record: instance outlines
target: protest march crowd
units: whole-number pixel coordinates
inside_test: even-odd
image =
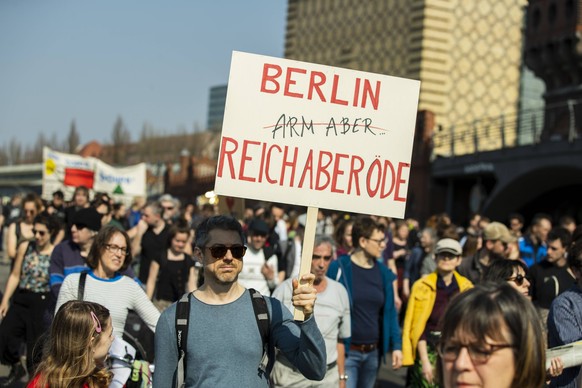
[[[185,204],[167,193],[152,202],[138,197],[127,207],[106,193],[93,193],[81,185],[70,199],[57,190],[52,201],[42,201],[36,194],[14,195],[2,211],[4,256],[11,269],[0,303],[0,362],[12,368],[0,386],[11,386],[26,378],[30,387],[224,387],[375,387],[379,367],[383,362],[395,369],[407,367],[406,387],[580,387],[580,366],[566,367],[560,357],[546,359],[546,349],[582,340],[582,229],[570,215],[556,220],[545,214],[537,214],[527,226],[519,213],[493,221],[481,214],[471,214],[466,225],[455,225],[447,214],[438,214],[422,221],[319,210],[310,271],[299,278],[307,215],[293,206],[265,202],[246,209],[240,219],[218,214],[215,205]],[[137,321],[142,325],[138,333],[128,334]],[[303,312],[303,320],[293,318],[294,308]],[[156,338],[148,346],[148,336]]]

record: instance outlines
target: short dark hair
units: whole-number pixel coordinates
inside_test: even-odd
[[[342,219],[337,225],[335,229],[333,234],[336,244],[340,247],[344,247],[344,235],[346,230],[349,225],[353,225],[354,222],[353,219]]]
[[[237,232],[239,235],[243,245],[245,241],[245,238],[241,224],[234,218],[229,216],[217,215],[219,216],[212,216],[207,218],[201,222],[196,230],[195,246],[199,248],[205,247],[208,242],[210,231],[217,229]]]
[[[52,193],[53,198],[54,197],[57,197],[61,199],[64,199],[64,195],[63,191],[59,190],[58,190]]]
[[[46,226],[49,234],[52,238],[54,238],[60,229],[60,226],[57,220],[52,216],[45,214],[41,213],[34,218],[33,223],[34,224],[41,224]]]
[[[572,243],[569,248],[567,258],[568,264],[570,268],[575,269],[582,273],[582,238],[579,238]]]
[[[77,195],[78,193],[82,193],[87,197],[88,201],[90,196],[89,192],[89,189],[85,186],[81,185],[81,186],[76,187],[74,191],[73,197]]]
[[[384,230],[379,224],[370,217],[364,216],[356,219],[352,227],[352,243],[355,248],[359,248],[359,239],[363,237],[364,238],[370,238],[375,230],[382,231]]]
[[[22,200],[22,207],[24,207],[24,204],[29,203],[33,203],[37,212],[41,211],[43,207],[43,202],[41,198],[35,193],[28,193]]]
[[[575,224],[575,220],[572,216],[568,215],[563,215],[565,216],[560,217],[559,221],[559,225],[562,226],[564,226],[570,224]]]
[[[111,213],[112,208],[110,202],[106,200],[101,197],[98,197],[92,201],[91,206],[95,208],[96,209],[101,206],[105,205],[107,210],[107,213],[104,215],[107,215]]]
[[[111,239],[117,233],[121,234],[125,239],[127,248],[127,254],[123,263],[120,269],[122,271],[128,268],[132,261],[131,246],[130,238],[125,231],[113,225],[107,225],[102,227],[95,237],[86,261],[88,266],[93,269],[97,268],[99,261]]]
[[[513,220],[511,219],[516,219],[522,224],[524,224],[524,218],[521,214],[517,213],[511,213],[508,218],[509,221]]]
[[[171,245],[172,241],[176,235],[181,233],[186,234],[190,237],[190,229],[186,222],[178,222],[177,223],[171,226],[169,230],[167,240],[167,245],[168,249]]]
[[[522,268],[527,275],[528,270],[527,266],[519,260],[510,260],[502,258],[501,259],[493,260],[485,269],[482,276],[482,281],[487,282],[500,283],[505,282],[512,276],[514,271],[518,268]]]
[[[548,234],[547,241],[549,242],[553,241],[560,240],[561,243],[563,247],[567,249],[570,245],[572,241],[572,236],[568,230],[562,227],[554,227]]]
[[[281,209],[285,211],[285,206],[283,204],[274,202],[270,204],[269,209],[270,210],[274,209],[272,208],[277,208]]]
[[[443,324],[441,343],[446,345],[450,339],[458,336],[459,332],[478,342],[486,343],[488,338],[495,341],[509,341],[512,346],[514,358],[515,373],[512,387],[543,387],[545,380],[545,346],[541,323],[533,304],[510,285],[504,282],[499,284],[486,283],[479,285],[456,296],[449,304],[442,319]],[[504,326],[510,338],[504,338],[503,331]]]

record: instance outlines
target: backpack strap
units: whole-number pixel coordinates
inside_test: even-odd
[[[185,293],[177,303],[176,310],[176,329],[178,353],[179,357],[177,369],[176,387],[181,388],[185,387],[186,371],[186,355],[188,332],[188,328],[190,309],[190,293]],[[270,320],[266,301],[261,293],[251,288],[249,291],[258,328],[261,338],[263,346],[263,355],[258,370],[259,375],[265,374],[270,364],[268,354],[268,350],[270,334]]]
[[[177,370],[176,387],[180,388],[185,387],[186,371],[186,355],[188,331],[188,324],[190,309],[190,300],[189,302],[190,292],[183,295],[178,302],[176,308],[176,320],[175,324],[176,328],[177,342],[178,353],[179,357]]]
[[[257,324],[260,333],[263,346],[263,355],[258,369],[259,376],[267,372],[269,363],[268,350],[270,334],[270,322],[268,310],[266,302],[264,298],[259,291],[249,288],[248,290],[250,294]]]
[[[82,271],[80,274],[78,287],[77,300],[83,301],[84,299],[84,293],[87,275],[89,273],[86,271]]]

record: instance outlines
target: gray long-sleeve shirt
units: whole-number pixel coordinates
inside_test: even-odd
[[[223,305],[208,305],[194,297],[190,298],[190,313],[187,346],[186,387],[222,387],[235,385],[239,388],[267,386],[267,377],[270,371],[265,374],[259,374],[258,369],[262,356],[262,343],[249,293],[245,292],[236,301]],[[291,362],[309,379],[321,380],[326,374],[326,355],[324,341],[313,316],[304,322],[295,322],[290,311],[275,299],[266,297],[271,323],[269,357],[274,357],[274,347],[280,349]],[[175,325],[176,303],[163,312],[157,325],[155,340],[155,359],[154,388],[175,387],[176,368],[178,361],[177,343]]]

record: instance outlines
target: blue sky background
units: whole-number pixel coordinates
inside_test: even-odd
[[[32,145],[41,131],[50,138],[54,132],[63,141],[74,118],[83,143],[93,140],[109,143],[114,122],[119,114],[136,141],[145,121],[160,131],[175,132],[180,128],[192,131],[196,122],[203,130],[206,123],[209,87],[227,83],[232,50],[236,50],[279,57],[283,57],[287,1],[271,0],[220,1],[178,0],[164,2],[147,0],[99,1],[73,0],[1,0],[0,5],[0,145],[15,137],[25,145]]]

